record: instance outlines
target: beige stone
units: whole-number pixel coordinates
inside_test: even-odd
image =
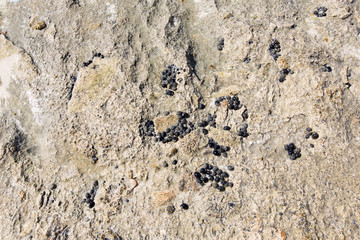
[[[153,195],[153,201],[154,205],[158,206],[162,206],[174,199],[176,195],[175,194],[173,191],[163,191],[161,192],[154,192]]]
[[[170,114],[171,115],[161,117],[154,119],[154,121],[156,132],[161,132],[165,131],[165,129],[170,127],[172,125],[176,123],[178,119],[176,115]]]

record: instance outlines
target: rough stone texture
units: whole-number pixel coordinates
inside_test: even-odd
[[[68,0],[60,1],[0,0],[0,7],[0,213],[0,239],[360,239],[360,192],[359,188],[360,152],[360,27],[359,2],[355,0],[331,1],[250,1],[200,0],[160,1]],[[166,110],[173,114],[177,111],[188,112],[197,129],[178,141],[164,144],[139,134],[139,124],[145,119],[161,118]],[[229,164],[236,168],[229,174],[234,187],[222,192],[216,191],[207,184],[203,187],[196,183],[193,173],[205,161],[225,169]],[[171,63],[186,70],[173,97],[167,96],[160,85],[161,73]],[[226,105],[214,106],[215,97],[237,94],[244,107],[238,111],[228,110]],[[227,158],[214,156],[207,144],[210,135],[220,144],[232,147]],[[203,135],[197,123],[207,117],[208,113],[217,114],[217,129],[208,126],[209,136]],[[302,158],[291,161],[283,146],[291,142],[302,149]],[[91,208],[83,201],[96,180],[100,181],[94,196],[95,207]],[[273,39],[277,39],[281,46],[280,57],[275,61],[268,49]],[[320,135],[319,139],[305,139],[305,127],[311,127]],[[236,131],[244,123],[249,124],[247,139],[237,136]],[[325,17],[317,17],[312,13],[321,5],[328,9]],[[292,70],[284,82],[279,82],[280,71],[286,67]],[[224,38],[224,48],[219,52],[217,45],[220,38]],[[172,158],[167,154],[175,147],[179,150]],[[179,205],[184,202],[189,205],[189,210],[182,210]],[[166,208],[173,205],[176,211],[168,215]],[[207,105],[203,111],[198,109],[199,101]],[[241,113],[248,110],[249,118],[244,120]],[[224,125],[231,126],[231,131],[222,131]],[[162,164],[165,160],[170,164],[166,169]],[[179,160],[177,166],[170,163],[175,159]],[[105,57],[92,57],[99,52]],[[83,65],[93,58],[93,63]]]

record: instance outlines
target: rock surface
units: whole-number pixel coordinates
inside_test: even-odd
[[[360,239],[360,174],[360,64],[360,6],[358,1],[267,1],[183,0],[154,1],[73,0],[59,1],[0,0],[0,191],[0,239]],[[207,184],[200,186],[193,175],[205,161],[224,170],[230,165],[235,167],[229,178],[234,185],[221,192]],[[175,117],[177,111],[189,113],[185,121],[194,123],[194,129],[185,134],[185,128],[179,127],[177,139],[162,143],[158,134],[175,124],[184,125]],[[171,64],[186,71],[177,73],[175,94],[171,97],[161,85],[162,72]],[[226,156],[215,156],[208,144],[209,137],[221,145],[231,147]],[[217,106],[215,102],[219,97],[238,96],[242,106],[239,110],[231,110],[229,99]],[[301,150],[301,157],[291,161],[283,146],[292,142]],[[199,127],[198,123],[208,118],[208,113],[216,115],[216,126]],[[318,139],[304,138],[307,126],[320,135]],[[238,131],[244,123],[248,124],[248,137],[239,136]],[[145,120],[154,121],[156,126],[146,128],[150,136],[143,134]],[[313,13],[322,6],[319,18]],[[223,126],[231,126],[231,131],[224,131]],[[206,105],[205,109],[199,109],[199,103]],[[180,208],[185,202],[190,209]],[[170,154],[174,147],[179,151]]]

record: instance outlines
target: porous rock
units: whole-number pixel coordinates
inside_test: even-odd
[[[359,37],[360,19],[357,1],[265,1],[204,1],[153,1],[47,0],[41,1],[1,0],[0,5],[0,216],[0,239],[280,239],[360,239],[359,222],[359,181],[360,132],[359,106],[360,96]],[[147,120],[153,120],[157,132],[178,121],[176,117],[157,120],[166,110],[172,114],[178,111],[187,112],[195,126],[190,133],[161,145],[155,141],[152,132],[147,136],[141,136],[139,126]],[[217,192],[208,184],[200,187],[193,174],[204,161],[225,170],[228,165],[235,167],[230,177],[233,187]],[[168,96],[160,85],[162,71],[172,64],[186,70],[177,75],[178,86],[172,97]],[[236,95],[244,106],[236,111],[226,109],[226,104],[214,106],[214,98]],[[230,147],[226,158],[214,156],[207,145],[210,137],[220,145]],[[292,142],[301,150],[301,157],[291,162],[283,144]],[[217,115],[215,128],[207,126],[208,134],[204,135],[198,123],[207,118],[208,113]],[[178,149],[176,166],[159,167],[164,161],[173,162],[166,155],[173,147]],[[91,209],[85,198],[91,192],[94,179],[99,182]],[[318,139],[304,139],[304,129],[310,125],[319,135]],[[249,137],[239,137],[237,131],[245,122],[248,126]],[[295,73],[287,75],[286,81],[279,82],[279,71],[290,69]],[[170,204],[177,207],[170,216],[165,210]],[[132,191],[131,177],[140,184]],[[221,52],[217,45],[222,37],[225,41]],[[186,211],[180,208],[181,203],[189,204]],[[206,109],[198,110],[199,102],[206,105]],[[223,131],[223,126],[231,126],[231,131]],[[320,10],[322,17],[317,17],[313,12]],[[241,117],[246,108],[249,118]],[[50,189],[51,183],[56,183],[56,189]]]

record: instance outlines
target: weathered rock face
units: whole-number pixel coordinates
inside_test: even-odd
[[[110,1],[82,0],[52,1],[0,0],[0,180],[0,239],[346,239],[360,239],[359,157],[360,153],[360,50],[359,33],[360,26],[359,5],[357,1],[290,1],[208,1],[204,0],[162,1]],[[203,163],[209,163],[225,171],[230,164],[235,171],[228,171],[232,185],[221,192],[193,176]],[[291,161],[283,146],[292,142],[301,150],[301,157]],[[305,138],[307,126],[320,137]],[[236,103],[226,96],[237,97],[240,103]]]

